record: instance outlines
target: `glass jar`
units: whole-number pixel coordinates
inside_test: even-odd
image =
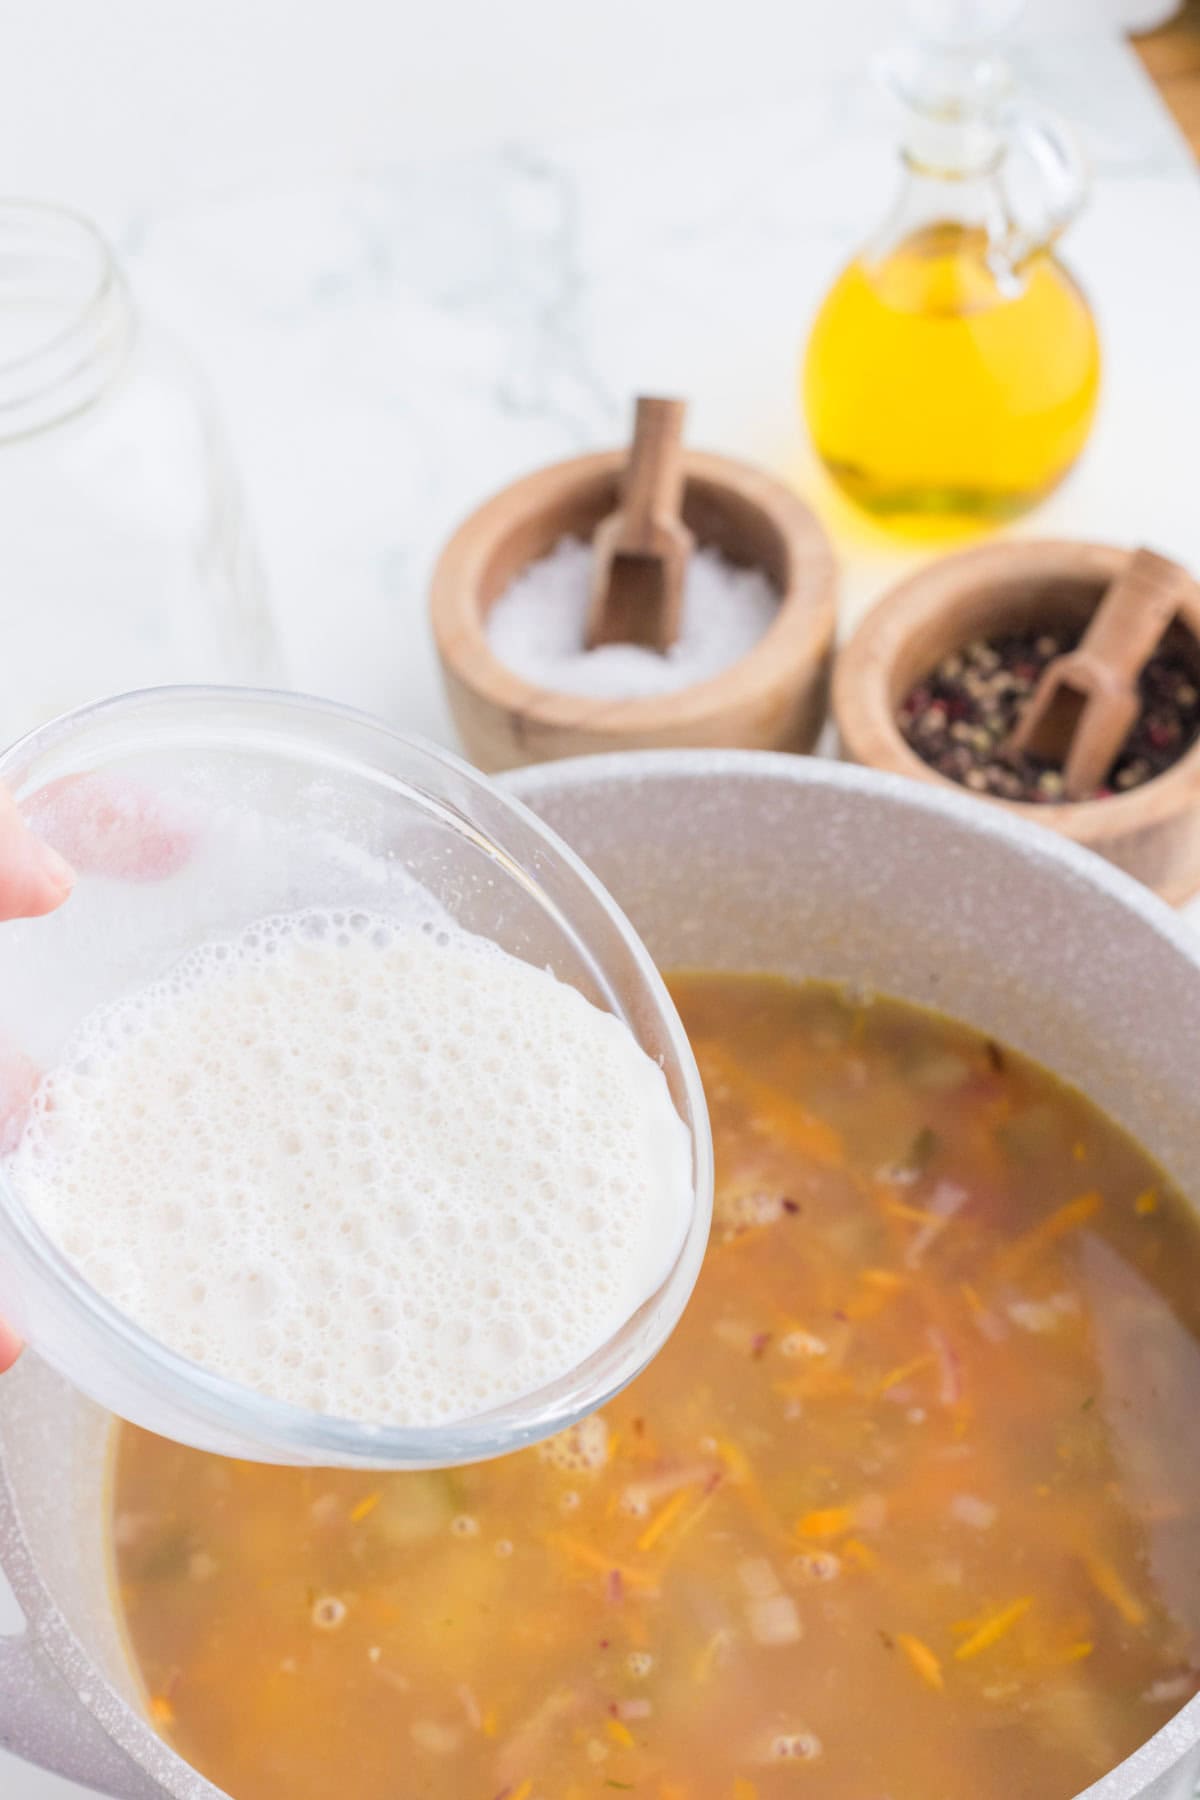
[[[1016,92],[1007,64],[985,48],[990,27],[1015,11],[1012,0],[929,0],[911,9],[924,33],[918,45],[885,59],[882,75],[907,117],[901,148],[904,176],[894,208],[875,236],[838,277],[819,310],[809,338],[802,377],[802,403],[815,447],[831,476],[852,501],[896,526],[1000,521],[1020,514],[1049,493],[1080,455],[1095,416],[1100,380],[1099,338],[1087,299],[1056,255],[1057,240],[1082,205],[1086,190],[1082,164],[1072,139],[1056,120],[1033,110]]]
[[[11,740],[52,716],[110,691],[186,681],[246,682],[279,675],[275,640],[240,496],[212,403],[196,371],[178,346],[140,319],[110,247],[88,221],[67,211],[34,203],[4,202],[0,215],[0,743]]]

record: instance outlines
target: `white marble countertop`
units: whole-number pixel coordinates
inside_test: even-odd
[[[571,133],[561,126],[484,147],[414,157],[368,170],[287,177],[146,208],[121,233],[142,297],[201,350],[222,398],[253,505],[285,636],[292,684],[353,701],[439,739],[450,735],[425,618],[427,576],[440,543],[469,508],[520,471],[621,437],[638,388],[690,395],[690,441],[761,461],[791,477],[819,509],[839,542],[848,624],[912,558],[847,515],[814,467],[795,412],[795,363],[807,322],[835,268],[882,212],[894,181],[889,114],[853,61],[797,68],[788,99],[704,101]],[[1105,400],[1093,442],[1074,476],[1021,531],[1143,541],[1200,566],[1200,518],[1186,470],[1200,390],[1193,310],[1200,287],[1200,183],[1166,114],[1127,48],[1088,30],[1033,44],[1027,57],[1041,86],[1085,131],[1096,172],[1094,201],[1065,248],[1097,307],[1107,351]]]
[[[888,119],[862,68],[891,14],[882,0],[831,8],[815,0],[743,0],[735,18],[712,0],[613,0],[604,8],[559,7],[555,0],[451,0],[420,15],[373,0],[211,0],[204,9],[154,8],[144,0],[46,0],[9,21],[0,84],[0,150],[8,187],[92,208],[119,243],[142,301],[189,340],[217,385],[257,523],[294,685],[357,703],[440,740],[451,738],[423,610],[429,568],[449,529],[487,492],[528,468],[618,438],[640,388],[690,395],[692,442],[757,459],[792,478],[825,517],[843,560],[848,624],[913,559],[847,516],[815,471],[794,412],[794,366],[809,315],[838,264],[883,211],[893,178]],[[1200,568],[1192,443],[1200,406],[1200,187],[1184,147],[1100,0],[1040,0],[1022,58],[1041,91],[1084,130],[1096,171],[1095,198],[1066,251],[1097,306],[1108,356],[1103,416],[1081,468],[1021,531],[1145,541]],[[5,1800],[64,1800],[83,1791],[0,1757]]]

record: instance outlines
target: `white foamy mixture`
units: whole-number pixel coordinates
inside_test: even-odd
[[[550,553],[527,567],[494,603],[487,616],[486,631],[492,653],[526,681],[551,690],[600,698],[631,699],[676,691],[712,677],[747,653],[766,633],[778,613],[779,595],[762,571],[738,567],[709,546],[696,549],[687,564],[679,637],[666,653],[633,644],[617,643],[586,649],[585,638],[593,560],[591,545],[566,537]]]
[[[94,1287],[154,1337],[210,1369],[281,1399],[337,1416],[410,1425],[449,1422],[520,1397],[574,1369],[631,1316],[669,1272],[685,1236],[691,1209],[691,1145],[660,1070],[622,1024],[552,976],[462,932],[403,926],[375,916],[313,913],[264,921],[236,940],[204,946],[158,983],[92,1015],[46,1083],[7,1171],[28,1208]]]

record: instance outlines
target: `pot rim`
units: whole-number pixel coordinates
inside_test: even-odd
[[[943,778],[916,784],[907,773],[849,761],[764,750],[670,748],[607,752],[523,766],[496,778],[534,809],[540,789],[558,787],[566,778],[573,787],[600,786],[621,778],[636,764],[638,775],[694,776],[707,781],[744,771],[784,784],[829,786],[841,792],[883,795],[907,812],[932,812],[1043,860],[1065,866],[1073,875],[1100,887],[1162,934],[1189,960],[1200,965],[1200,939],[1175,910],[1150,888],[1079,841],[1049,828],[1045,816],[1056,809],[1000,803],[997,807],[980,807],[978,796]]]

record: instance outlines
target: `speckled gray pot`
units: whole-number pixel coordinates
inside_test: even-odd
[[[952,1011],[1035,1055],[1088,1091],[1148,1145],[1190,1193],[1200,1193],[1200,940],[1148,892],[1084,851],[968,798],[827,762],[731,752],[684,752],[598,758],[526,769],[507,783],[593,864],[662,963],[746,967],[845,978]],[[106,1592],[102,1507],[107,1419],[32,1359],[0,1383],[0,1555],[27,1618],[24,1635],[0,1642],[0,1740],[23,1755],[129,1800],[218,1800],[218,1793],[161,1744],[141,1716]],[[1088,1793],[1088,1800],[1181,1800],[1194,1794],[1200,1766],[1199,1699]]]

